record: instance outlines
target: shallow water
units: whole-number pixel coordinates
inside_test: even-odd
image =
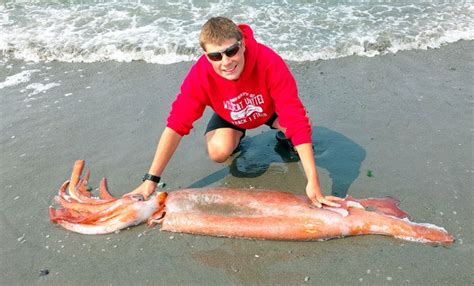
[[[273,48],[287,60],[298,61],[314,61],[320,59],[329,59],[353,55],[371,56],[403,50],[432,48],[460,40],[474,39],[474,7],[471,1],[278,1],[198,1],[118,1],[114,0],[94,1],[40,1],[10,1],[0,6],[0,52],[4,57],[35,61],[96,62],[107,60],[124,61],[140,60],[160,64],[194,60],[202,53],[197,43],[200,27],[211,16],[224,15],[239,23],[249,23],[254,30],[257,40]]]

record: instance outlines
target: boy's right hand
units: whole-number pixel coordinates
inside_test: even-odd
[[[134,190],[128,193],[123,195],[122,197],[125,197],[137,195],[142,195],[146,201],[155,191],[157,186],[157,183],[154,182],[149,180],[145,180],[143,183]]]

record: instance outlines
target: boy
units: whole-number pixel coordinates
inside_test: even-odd
[[[200,35],[200,44],[204,53],[193,66],[182,83],[180,91],[171,108],[166,127],[160,138],[152,164],[141,185],[129,194],[142,194],[146,198],[155,191],[158,182],[162,173],[178,146],[183,135],[189,134],[194,122],[201,117],[206,106],[210,106],[215,112],[207,126],[205,136],[209,157],[216,162],[224,162],[235,151],[245,134],[245,130],[265,124],[282,132],[290,139],[299,156],[307,178],[306,194],[313,204],[318,207],[325,205],[337,207],[339,198],[322,195],[318,178],[311,140],[311,126],[304,107],[299,99],[295,80],[283,60],[273,51],[255,40],[251,28],[247,25],[237,25],[229,19],[222,17],[210,18],[203,26]]]

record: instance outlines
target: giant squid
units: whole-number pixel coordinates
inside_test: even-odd
[[[398,208],[399,201],[391,197],[362,199],[358,199],[348,196],[341,203],[340,207],[328,207],[318,208],[312,205],[306,196],[285,192],[259,189],[209,188],[185,189],[168,192],[156,192],[146,199],[140,195],[125,195],[120,198],[112,196],[108,190],[105,178],[101,182],[98,190],[99,196],[94,198],[88,189],[89,171],[81,178],[85,162],[79,159],[75,164],[70,179],[62,184],[55,199],[60,208],[49,207],[50,220],[71,231],[84,234],[108,234],[145,222],[150,226],[161,223],[161,230],[204,235],[272,240],[323,240],[348,236],[374,234],[390,236],[411,241],[438,244],[449,244],[455,240],[444,228],[426,223],[416,223],[409,220],[407,213]]]

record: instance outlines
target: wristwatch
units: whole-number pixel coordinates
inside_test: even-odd
[[[159,183],[161,178],[159,176],[155,176],[148,173],[146,173],[143,177],[142,181],[144,181],[149,180],[158,184]]]

